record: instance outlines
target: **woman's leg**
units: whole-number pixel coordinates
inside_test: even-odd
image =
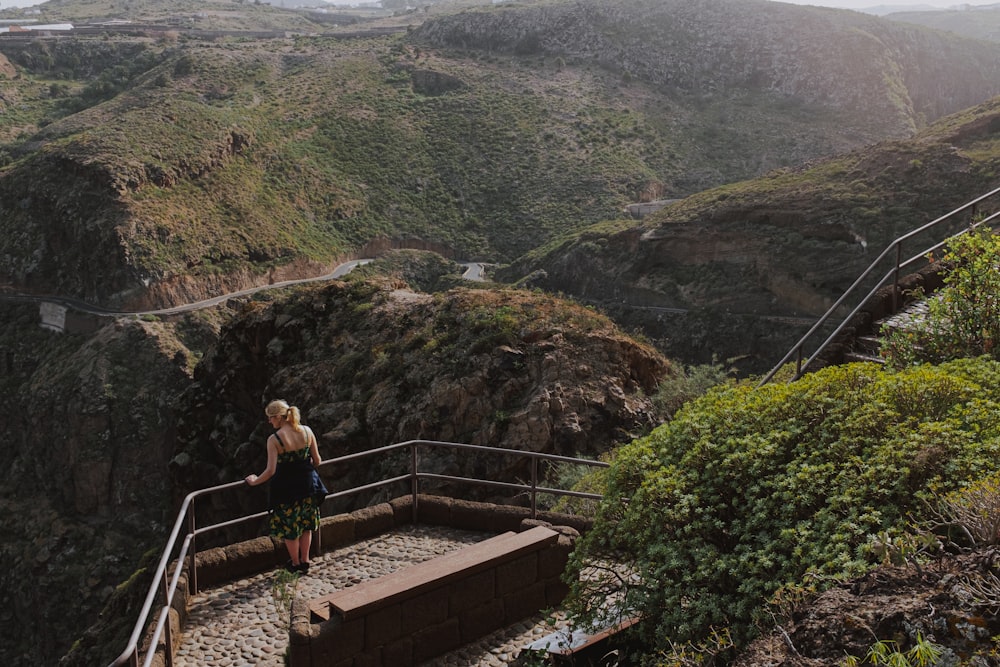
[[[291,539],[286,538],[284,542],[292,563],[293,565],[297,565],[301,562],[299,558],[301,537],[297,538]],[[311,535],[310,540],[311,542]]]
[[[305,530],[298,541],[298,558],[300,563],[308,563],[310,559],[310,553],[312,537],[312,530]]]

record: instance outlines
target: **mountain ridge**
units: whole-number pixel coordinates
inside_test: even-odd
[[[318,37],[217,44],[195,40],[126,40],[108,68],[94,74],[99,54],[109,53],[102,40],[79,40],[80,55],[64,43],[25,45],[8,57],[23,73],[7,83],[21,91],[21,105],[41,112],[36,129],[7,142],[8,164],[0,173],[0,280],[28,290],[64,293],[113,307],[152,308],[264,283],[287,266],[286,276],[320,272],[376,238],[415,239],[452,248],[466,258],[508,262],[558,236],[617,216],[628,202],[684,195],[886,138],[908,136],[924,119],[1000,88],[1000,49],[847,12],[756,2],[651,3],[635,0],[609,9],[595,2],[531,3],[429,17],[407,35],[330,42]],[[649,46],[651,30],[678,16],[670,48]],[[829,49],[836,39],[850,39],[857,46],[841,57]],[[814,81],[839,84],[828,100]],[[858,95],[853,89],[875,90],[889,80],[889,93]],[[523,27],[539,15],[548,17],[529,35]],[[812,54],[805,68],[793,67],[798,52]],[[922,64],[908,73],[901,66],[903,55]],[[797,21],[814,27],[796,39]],[[43,88],[50,75],[69,77]],[[583,48],[599,35],[599,50]]]

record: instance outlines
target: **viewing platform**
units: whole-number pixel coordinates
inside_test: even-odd
[[[272,589],[278,571],[272,570],[201,592],[190,599],[188,616],[174,659],[176,667],[283,667],[288,643],[288,619],[280,620]],[[490,533],[415,524],[314,557],[309,573],[299,578],[294,588],[295,597],[305,600],[316,599],[480,542],[491,537]],[[563,621],[539,614],[481,638],[476,642],[430,660],[422,664],[461,667],[512,665],[522,648],[565,626]]]
[[[537,641],[560,641],[559,620],[543,611],[559,608],[570,587],[562,578],[576,541],[592,524],[584,516],[538,510],[538,494],[574,497],[591,503],[601,496],[583,491],[548,488],[538,483],[540,462],[595,468],[608,467],[606,462],[464,444],[421,440],[399,443],[322,462],[320,468],[394,454],[405,473],[326,495],[332,501],[376,489],[409,488],[402,496],[324,517],[313,536],[310,572],[296,577],[280,568],[289,556],[282,541],[268,536],[215,540],[216,546],[203,546],[206,534],[261,523],[266,511],[198,522],[194,503],[230,507],[222,494],[247,492],[242,480],[191,492],[183,500],[127,646],[108,667],[196,665],[288,665],[292,667],[331,667],[517,664],[518,654]],[[520,458],[530,465],[530,484],[495,481],[423,471],[421,452],[429,450],[463,452]],[[420,483],[434,480],[490,486],[523,493],[526,503],[494,504],[420,493]]]

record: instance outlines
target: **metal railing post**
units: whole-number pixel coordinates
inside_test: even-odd
[[[168,609],[167,616],[167,621],[164,627],[164,651],[166,666],[173,667],[172,632]],[[171,599],[170,592],[170,586],[168,570],[164,570],[162,577],[163,593],[165,603],[169,608]],[[179,562],[176,567],[182,567]],[[155,646],[151,649],[155,652]]]
[[[534,519],[537,517],[537,494],[538,472],[538,458],[533,456],[531,459],[531,518]]]
[[[415,442],[410,445],[411,460],[410,464],[411,486],[413,521],[416,522],[418,517],[418,505],[419,487],[417,445]]]
[[[199,590],[198,584],[196,560],[196,553],[197,551],[195,543],[196,528],[195,507],[195,502],[192,498],[188,516],[188,530],[192,537],[191,546],[189,554],[189,589],[192,595],[197,594]]]
[[[897,241],[896,246],[896,252],[895,265],[893,277],[893,288],[892,301],[893,313],[898,312],[899,290],[899,274],[902,261],[902,244]]]

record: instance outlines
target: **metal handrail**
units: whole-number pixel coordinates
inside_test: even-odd
[[[930,253],[944,247],[948,242],[1000,217],[1000,210],[980,220],[975,220],[981,203],[999,194],[999,187],[908,233],[901,236],[887,246],[882,252],[840,297],[792,347],[785,355],[758,383],[759,388],[772,380],[779,370],[796,357],[796,369],[790,381],[798,380],[806,371],[810,363],[831,344],[849,323],[877,292],[891,282],[893,286],[893,310],[898,309],[900,271],[924,258]],[[836,328],[807,358],[803,354],[805,345],[813,336],[841,307],[858,288],[878,270],[880,264],[889,256],[894,256],[894,262],[885,274],[858,303]],[[948,222],[954,222],[956,217],[966,212],[970,213],[970,219],[966,228],[928,247],[906,260],[902,260],[904,243],[925,232]]]
[[[340,498],[410,480],[414,507],[416,506],[420,480],[447,480],[530,492],[531,518],[537,517],[537,494],[548,494],[600,500],[602,495],[538,486],[538,461],[562,462],[597,467],[609,467],[605,462],[548,454],[458,443],[424,440],[412,440],[322,461],[320,467],[348,462],[380,454],[403,450],[410,452],[408,473],[328,494],[324,500]],[[190,492],[183,500],[127,646],[108,667],[139,666],[139,642],[148,624],[158,593],[162,591],[163,599],[142,665],[147,667],[151,664],[161,637],[166,633],[166,665],[173,665],[170,636],[169,612],[180,580],[184,559],[188,557],[189,585],[192,592],[198,592],[196,560],[196,536],[257,520],[269,513],[260,512],[201,527],[196,526],[195,499],[246,486],[242,480]],[[531,483],[523,484],[420,472],[418,450],[423,447],[461,450],[511,456],[531,459]],[[189,526],[176,557],[178,565],[168,578],[168,567],[181,530],[185,523]]]

